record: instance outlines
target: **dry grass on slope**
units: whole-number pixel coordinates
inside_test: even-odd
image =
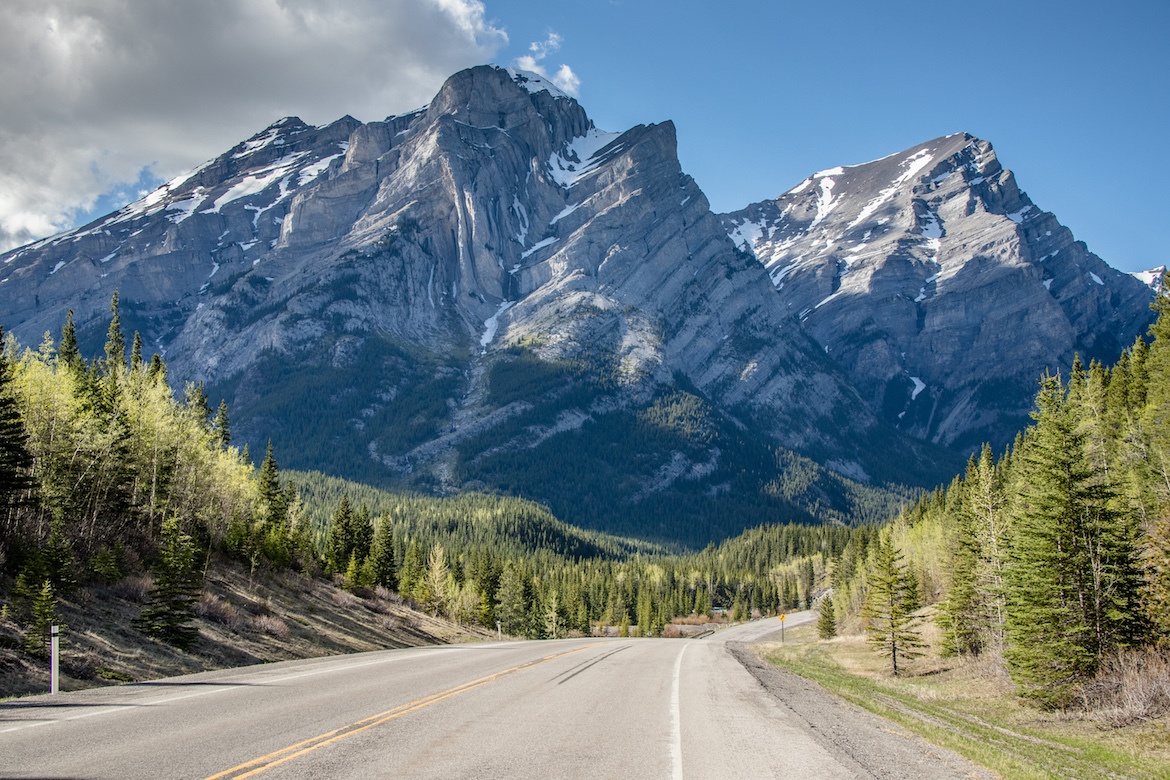
[[[259,572],[252,577],[236,563],[216,560],[209,569],[202,596],[194,609],[199,636],[187,652],[151,639],[130,626],[145,601],[149,581],[131,577],[111,587],[85,587],[60,602],[60,615],[68,629],[62,642],[62,691],[113,683],[146,680],[234,666],[390,648],[472,641],[495,637],[479,628],[459,625],[415,611],[382,588],[362,599],[327,581],[300,574]],[[19,652],[18,628],[8,620],[0,622],[0,698],[48,691],[49,685],[48,663]]]

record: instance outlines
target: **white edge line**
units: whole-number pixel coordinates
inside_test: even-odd
[[[12,732],[24,729],[83,719],[147,707],[169,704],[177,701],[215,694],[229,692],[249,687],[261,687],[296,679],[330,673],[343,672],[367,666],[416,658],[428,652],[423,652],[397,656],[341,666],[328,666],[328,668],[296,673],[246,684],[226,681],[221,683],[222,687],[174,696],[165,696],[139,703],[112,705],[107,708],[56,719],[47,719],[7,728],[0,729],[0,734]],[[460,648],[451,647],[428,651],[433,654],[454,651]]]
[[[684,645],[677,657],[673,672],[671,702],[671,746],[672,768],[672,780],[683,780],[682,761],[681,720],[680,715],[680,683],[682,659],[688,645]]]

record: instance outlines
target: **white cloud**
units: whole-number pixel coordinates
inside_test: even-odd
[[[519,56],[515,62],[516,67],[535,73],[548,80],[567,94],[576,96],[579,92],[580,84],[580,79],[567,64],[561,64],[555,74],[550,74],[541,63],[548,55],[559,50],[563,38],[555,32],[550,31],[547,38],[543,41],[533,42],[529,45],[529,50],[532,54]]]
[[[562,39],[560,35],[554,32],[550,32],[547,39],[542,42],[534,42],[530,44],[529,49],[534,55],[536,60],[543,60],[548,54],[559,50]]]
[[[461,68],[490,61],[507,42],[506,33],[487,18],[481,0],[186,0],[175,3],[139,0],[6,0],[0,4],[0,70],[9,77],[0,80],[0,251],[68,227],[104,194],[146,178],[166,178],[216,155],[280,117],[294,114],[315,125],[350,114],[366,121],[409,110],[430,100],[444,79]]]

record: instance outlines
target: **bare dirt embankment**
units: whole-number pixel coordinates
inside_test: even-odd
[[[143,579],[129,578],[112,587],[94,586],[80,589],[61,601],[59,611],[67,630],[62,641],[61,690],[72,690],[113,683],[147,680],[202,671],[267,662],[401,647],[474,641],[495,637],[482,629],[456,624],[415,611],[385,589],[358,597],[321,578],[295,573],[248,572],[235,563],[216,562],[209,568],[201,600],[194,608],[199,637],[186,651],[152,639],[131,627],[142,607],[150,583]],[[0,698],[49,691],[48,663],[20,651],[18,628],[9,620],[0,621]]]

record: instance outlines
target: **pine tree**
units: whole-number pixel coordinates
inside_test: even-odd
[[[185,402],[187,407],[192,413],[195,419],[203,428],[208,429],[211,413],[208,396],[206,394],[203,383],[203,382],[188,383],[185,389]],[[271,455],[271,441],[270,444],[269,455]]]
[[[135,622],[136,627],[149,635],[184,649],[197,637],[197,630],[189,624],[193,616],[190,609],[200,595],[203,580],[197,564],[197,550],[191,537],[183,532],[175,516],[163,522],[159,558],[155,567],[155,583],[149,594],[148,602]]]
[[[873,565],[868,574],[866,599],[862,614],[866,621],[867,642],[878,652],[891,658],[891,671],[896,676],[899,672],[899,657],[907,659],[920,655],[921,637],[917,628],[918,618],[913,614],[921,607],[917,581],[912,571],[905,566],[902,554],[889,539],[881,539],[874,552]]]
[[[821,639],[826,640],[833,638],[837,635],[836,615],[833,600],[831,595],[826,595],[821,599],[819,610],[820,612],[817,625],[818,634]]]

